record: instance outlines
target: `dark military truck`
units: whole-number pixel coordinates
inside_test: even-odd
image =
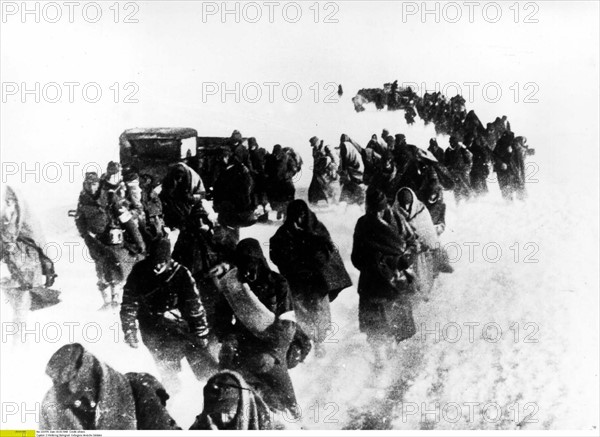
[[[174,163],[183,161],[201,176],[208,195],[211,191],[219,170],[219,155],[221,150],[229,146],[230,137],[199,137],[197,131],[191,128],[135,128],[124,131],[119,137],[120,151],[120,162],[124,168],[131,168],[141,175],[146,174],[151,175],[156,183],[160,183],[166,174],[169,166]]]

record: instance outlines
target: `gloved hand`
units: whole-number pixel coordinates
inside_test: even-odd
[[[130,331],[125,333],[125,341],[130,347],[135,349],[139,348],[139,344],[137,336],[137,333],[135,332]]]
[[[204,336],[202,337],[194,337],[192,341],[194,347],[201,349],[206,349],[208,346],[209,342],[208,337]]]
[[[208,272],[208,276],[211,277],[220,277],[229,271],[230,267],[229,264],[225,263],[220,263],[214,267]]]

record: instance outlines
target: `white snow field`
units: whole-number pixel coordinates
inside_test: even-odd
[[[355,288],[347,289],[332,305],[333,325],[325,359],[310,358],[291,372],[303,414],[301,425],[309,429],[370,428],[385,429],[554,429],[569,428],[590,429],[597,426],[597,400],[594,389],[597,383],[597,279],[593,267],[598,258],[589,248],[599,237],[589,222],[594,203],[585,201],[586,192],[558,200],[556,192],[540,172],[539,183],[529,184],[530,198],[524,203],[506,204],[495,184],[487,197],[457,207],[448,191],[448,227],[442,238],[454,262],[455,274],[440,276],[430,296],[415,296],[415,320],[419,328],[417,335],[403,344],[396,357],[375,377],[372,371],[370,349],[363,334],[358,331],[357,312],[358,298]],[[74,226],[66,215],[67,204],[60,208],[47,206],[41,210],[49,241],[60,246],[62,254],[57,263],[58,286],[63,292],[62,304],[29,314],[24,341],[14,339],[8,305],[3,301],[2,400],[18,406],[18,415],[6,406],[3,428],[36,428],[36,414],[20,414],[35,408],[51,384],[44,372],[46,361],[57,348],[70,341],[79,341],[120,372],[145,371],[158,375],[147,349],[132,350],[123,342],[117,314],[96,311],[101,304],[92,263],[86,261]],[[342,206],[317,213],[329,229],[356,284],[359,275],[349,261],[354,224],[362,212],[357,206]],[[183,428],[189,427],[202,407],[202,382],[196,381],[187,365],[182,375],[183,389],[169,400],[169,410]],[[257,225],[243,230],[242,237],[252,236],[264,243],[265,254],[277,224]],[[67,244],[77,242],[72,261],[68,258]],[[539,146],[536,160],[545,154]]]
[[[454,274],[440,276],[429,296],[414,296],[414,316],[419,330],[376,377],[372,372],[370,348],[358,327],[356,288],[346,289],[332,305],[333,329],[324,359],[310,358],[291,372],[302,413],[301,422],[289,425],[309,429],[598,429],[598,114],[598,3],[578,3],[577,8],[560,2],[540,3],[540,23],[528,27],[506,19],[494,25],[480,21],[459,27],[444,23],[399,22],[398,5],[372,2],[372,15],[361,2],[341,3],[340,26],[276,23],[252,32],[249,24],[199,24],[194,2],[179,2],[176,10],[164,2],[142,3],[139,25],[86,24],[3,26],[1,44],[3,81],[95,81],[104,85],[137,81],[139,104],[114,103],[109,96],[96,104],[63,101],[56,104],[12,101],[2,105],[0,137],[3,163],[17,164],[16,174],[3,173],[1,182],[19,186],[45,228],[49,254],[55,254],[58,277],[55,287],[62,291],[63,303],[28,315],[26,338],[12,336],[11,311],[3,297],[0,384],[3,429],[37,429],[40,403],[51,382],[44,369],[53,351],[75,340],[120,372],[143,371],[159,376],[147,349],[132,350],[121,340],[118,314],[98,311],[102,303],[92,264],[84,259],[83,244],[67,211],[75,208],[84,169],[104,170],[108,160],[118,159],[118,137],[127,127],[195,127],[201,136],[227,136],[236,128],[269,150],[277,143],[296,148],[306,163],[297,183],[299,197],[304,196],[312,175],[308,139],[315,134],[333,146],[344,132],[363,145],[384,128],[405,134],[408,142],[425,148],[435,131],[419,121],[407,127],[402,113],[370,110],[355,114],[351,99],[360,88],[375,88],[394,80],[434,83],[499,82],[505,94],[496,104],[479,96],[467,104],[485,123],[506,114],[516,135],[524,135],[537,153],[528,159],[528,200],[507,205],[493,182],[488,196],[457,207],[447,191],[447,228],[442,239],[454,259]],[[218,96],[202,102],[202,82],[299,82],[305,93],[300,102],[222,102]],[[338,245],[355,285],[359,275],[350,262],[352,233],[361,208],[342,206],[317,212]],[[182,389],[168,401],[168,409],[181,427],[187,429],[202,408],[202,386],[186,364],[181,375]],[[313,102],[311,84],[342,83],[345,93],[338,103]],[[509,88],[514,82],[538,84],[537,103],[516,102]],[[277,224],[244,228],[242,237],[252,236],[264,243],[265,254]],[[55,163],[63,172],[57,177],[49,163]],[[438,136],[438,142],[445,148],[449,138]],[[76,163],[72,176],[67,163]]]

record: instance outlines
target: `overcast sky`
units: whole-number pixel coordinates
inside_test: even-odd
[[[457,88],[445,85],[456,82],[484,123],[506,113],[517,135],[526,135],[550,177],[557,180],[576,170],[597,180],[598,144],[598,2],[549,2],[525,3],[499,2],[501,15],[496,23],[497,5],[479,1],[471,10],[462,3],[428,3],[428,8],[439,11],[439,24],[435,12],[422,16],[422,2],[362,2],[298,3],[301,17],[293,24],[299,8],[288,2],[275,2],[271,24],[268,5],[238,3],[240,24],[234,13],[221,17],[221,2],[120,2],[118,18],[112,2],[99,2],[102,16],[93,24],[96,8],[83,1],[73,11],[73,23],[69,23],[69,9],[58,1],[59,9],[39,3],[39,24],[34,13],[21,16],[21,2],[4,2],[1,29],[1,77],[3,85],[1,120],[2,162],[104,161],[118,157],[118,135],[129,127],[183,126],[196,128],[201,135],[228,135],[237,128],[269,149],[277,142],[308,152],[308,139],[315,134],[334,144],[344,131],[363,144],[383,127],[406,133],[410,142],[423,146],[434,131],[422,128],[422,123],[408,129],[401,113],[355,113],[350,99],[360,87],[379,87],[390,81],[425,83],[427,89],[438,83],[452,96]],[[96,103],[86,102],[82,96],[83,84],[98,83],[103,97]],[[49,103],[41,91],[50,82],[61,84],[62,97],[58,103]],[[39,81],[41,102],[35,103],[35,95],[22,95],[22,82],[32,89]],[[256,104],[244,100],[244,86],[250,99],[257,95],[249,82],[259,83],[262,96]],[[222,103],[222,84],[233,90],[238,81],[240,102],[230,93]],[[325,103],[325,99],[339,100],[331,83],[342,84],[345,93],[337,103]],[[591,158],[584,161],[565,158],[563,148]],[[67,82],[78,82],[73,103],[69,103]],[[498,84],[503,96],[494,103],[496,85],[487,88],[488,96],[484,98],[483,85]],[[289,102],[297,86],[303,92],[299,102]],[[266,82],[277,82],[271,103]],[[293,84],[287,96],[282,95],[285,84]],[[259,10],[262,15],[257,23],[249,23]],[[56,94],[52,87],[46,87],[50,100]],[[127,96],[138,103],[125,103]]]

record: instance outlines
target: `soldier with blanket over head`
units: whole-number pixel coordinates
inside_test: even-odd
[[[14,310],[13,322],[18,323],[25,320],[27,312],[33,308],[30,292],[35,288],[42,291],[40,298],[51,297],[51,290],[36,288],[40,286],[51,287],[56,277],[53,261],[44,253],[45,241],[39,225],[25,201],[15,188],[6,185],[2,186],[2,203],[0,207],[0,259],[5,262],[10,273],[10,281],[15,285],[6,287],[5,293]],[[3,285],[7,285],[3,280]]]
[[[46,373],[52,380],[53,385],[46,394],[42,402],[40,430],[175,430],[180,429],[167,410],[166,401],[170,398],[165,389],[152,375],[144,373],[129,373],[123,375],[97,358],[78,343],[64,345],[51,356],[46,368]]]
[[[232,270],[226,278],[233,274],[231,281],[235,282],[248,297],[257,300],[254,306],[236,306],[236,300],[227,300],[229,284],[224,284],[224,296],[216,311],[215,331],[222,344],[220,355],[220,364],[223,369],[238,371],[251,386],[258,391],[266,403],[273,409],[291,412],[295,417],[298,413],[295,393],[288,371],[287,355],[296,331],[294,308],[288,283],[283,276],[271,270],[264,256],[259,242],[254,239],[243,239],[237,246],[235,256],[237,270]],[[268,316],[270,323],[255,322],[260,326],[255,326],[253,311],[261,310]]]
[[[354,233],[351,259],[353,264],[360,272],[358,287],[359,299],[359,330],[365,333],[375,355],[375,367],[380,368],[383,364],[385,357],[391,357],[397,343],[413,336],[416,332],[409,295],[413,292],[412,284],[413,275],[409,268],[413,264],[416,248],[414,235],[410,226],[400,214],[390,211],[385,193],[370,187],[367,191],[366,201],[367,213],[357,221]]]
[[[332,240],[328,231],[304,201],[298,199],[289,204],[285,223],[277,231],[270,241],[270,257],[290,284],[298,324],[311,338],[315,343],[315,353],[320,357],[324,355],[323,343],[331,326],[330,302],[344,289],[350,287],[352,283],[337,249]]]

